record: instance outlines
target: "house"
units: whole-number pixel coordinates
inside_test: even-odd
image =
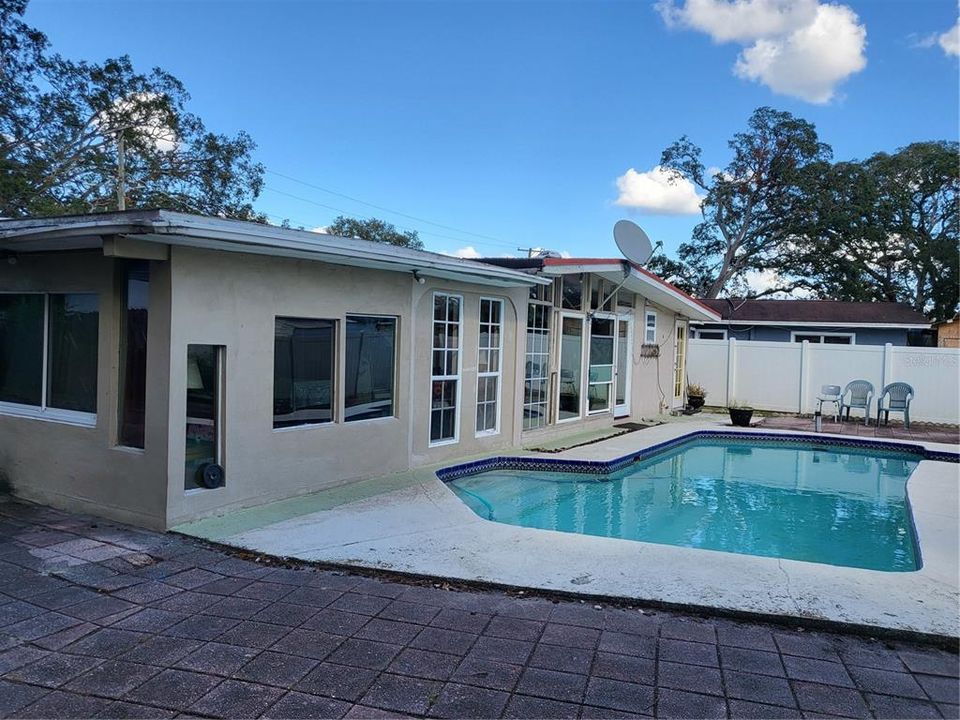
[[[683,404],[687,328],[690,321],[720,322],[719,315],[646,271],[621,260],[537,260],[510,267],[292,229],[158,210],[0,221],[0,380],[0,477],[22,498],[162,529],[196,518],[465,457],[502,452],[545,437],[613,425],[617,417],[638,420]]]
[[[956,315],[951,319],[934,324],[934,329],[936,333],[936,343],[937,347],[952,348],[960,348],[960,315]]]
[[[923,315],[906,304],[883,302],[854,302],[823,300],[705,299],[700,301],[722,316],[722,323],[692,321],[692,336],[698,339],[721,340],[732,338],[743,340],[797,342],[807,341],[813,343],[879,345],[890,344],[900,346],[912,345],[930,325]]]

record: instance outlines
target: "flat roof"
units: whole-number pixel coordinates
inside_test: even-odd
[[[475,261],[380,243],[246,221],[205,216],[159,209],[151,209],[77,215],[6,220],[0,220],[0,250],[12,253],[33,253],[102,248],[104,236],[121,236],[152,243],[313,260],[336,264],[400,272],[417,272],[420,276],[499,286],[527,286],[545,284],[549,281],[530,274]]]

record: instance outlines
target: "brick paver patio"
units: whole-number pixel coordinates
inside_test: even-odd
[[[479,591],[462,591],[315,569],[266,566],[206,547],[183,537],[141,531],[106,521],[13,502],[0,502],[0,717],[119,717],[357,718],[398,717],[617,718],[638,716],[780,718],[805,717],[958,718],[958,655],[938,648],[658,611],[611,607]]]

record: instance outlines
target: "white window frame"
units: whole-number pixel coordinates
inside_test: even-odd
[[[645,310],[644,319],[644,344],[656,344],[657,323],[658,319],[656,310]],[[652,328],[649,322],[652,317],[653,321]]]
[[[522,431],[531,431],[547,427],[550,423],[550,406],[551,402],[550,383],[551,341],[551,328],[554,313],[552,304],[531,300],[528,304],[528,313],[525,325],[524,380],[524,394],[521,398],[521,403],[523,408]],[[538,306],[543,309],[546,322],[545,327],[536,327],[538,339],[545,334],[545,352],[530,352],[530,340],[529,310],[530,306]],[[527,403],[526,398],[526,384],[532,382],[542,382],[546,380],[546,390],[541,399],[534,403]],[[526,411],[542,407],[544,411],[539,424],[531,427],[525,427]],[[527,375],[527,365],[533,362],[532,358],[546,359],[541,368],[541,374],[533,377]]]
[[[819,336],[820,340],[819,344],[829,344],[824,342],[824,338],[829,337],[845,337],[850,339],[849,345],[856,345],[856,333],[850,333],[826,332],[814,331],[791,331],[790,342],[797,342],[796,336]]]
[[[429,409],[427,426],[428,442],[428,447],[432,448],[447,445],[458,444],[460,435],[460,420],[462,403],[463,332],[464,303],[462,295],[440,291],[435,291],[432,295],[430,322],[431,338],[431,350],[430,359],[431,373],[430,390],[427,394],[431,404]],[[447,350],[451,348],[434,348],[433,343],[435,336],[433,329],[434,324],[438,322],[433,315],[437,297],[454,298],[459,299],[459,313],[457,321],[458,333],[457,360],[457,373],[453,375],[433,375],[433,351],[438,350]],[[435,381],[447,381],[456,380],[456,396],[454,412],[454,437],[433,441],[430,437],[434,407],[432,405],[432,386]],[[445,318],[442,322],[446,325],[452,324]]]
[[[558,348],[557,357],[557,369],[558,381],[555,388],[555,400],[556,416],[555,425],[582,420],[585,416],[584,410],[586,397],[584,380],[586,376],[589,350],[589,328],[586,314],[569,311],[560,311],[556,325],[555,340]],[[563,383],[561,378],[563,353],[563,321],[567,318],[576,319],[581,325],[581,340],[578,412],[576,416],[560,419],[560,397]]]
[[[728,340],[727,329],[716,329],[694,328],[692,329],[695,334],[692,339],[724,340]],[[716,333],[722,334],[722,338],[701,338],[701,332]]]
[[[487,297],[481,297],[479,301],[478,326],[478,361],[476,406],[478,407],[482,404],[489,404],[484,399],[482,403],[479,396],[480,388],[480,378],[496,378],[497,383],[495,405],[495,425],[493,429],[480,430],[475,427],[475,437],[495,436],[501,432],[501,400],[502,380],[504,303],[501,298]],[[482,325],[482,307],[485,302],[499,306],[499,319],[497,323],[485,323],[492,328],[497,326],[498,332],[498,345],[483,347],[480,343],[482,335]],[[480,372],[479,367],[479,352],[485,350],[491,353],[495,350],[498,354],[497,368],[495,372],[490,371]]]
[[[49,343],[49,324],[50,294],[89,294],[96,295],[98,299],[98,325],[101,311],[99,293],[82,291],[44,292],[30,291],[22,292],[6,291],[3,295],[40,295],[44,297],[43,318],[43,343],[41,361],[42,376],[40,406],[3,401],[0,401],[0,415],[54,422],[84,427],[95,427],[97,423],[97,413],[54,408],[47,406]],[[100,359],[98,331],[97,366],[99,372]],[[98,387],[98,402],[100,392]]]
[[[585,408],[587,416],[592,416],[607,413],[612,413],[616,404],[615,393],[617,358],[616,348],[618,328],[617,315],[604,312],[595,312],[587,324],[588,334],[587,345],[586,385],[587,391]],[[593,336],[592,323],[593,319],[609,320],[613,323],[612,346],[613,357],[610,366],[611,376],[609,381],[591,381],[590,376],[591,367],[607,367],[606,365],[600,366],[594,366],[590,364]],[[608,385],[608,407],[590,411],[590,387]]]

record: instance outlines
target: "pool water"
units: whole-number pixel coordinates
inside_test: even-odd
[[[694,439],[608,475],[517,470],[491,470],[449,481],[448,485],[477,515],[493,521],[526,527],[885,571],[913,571],[919,567],[909,506],[906,497],[906,482],[920,459],[912,454],[805,444],[716,439]]]

